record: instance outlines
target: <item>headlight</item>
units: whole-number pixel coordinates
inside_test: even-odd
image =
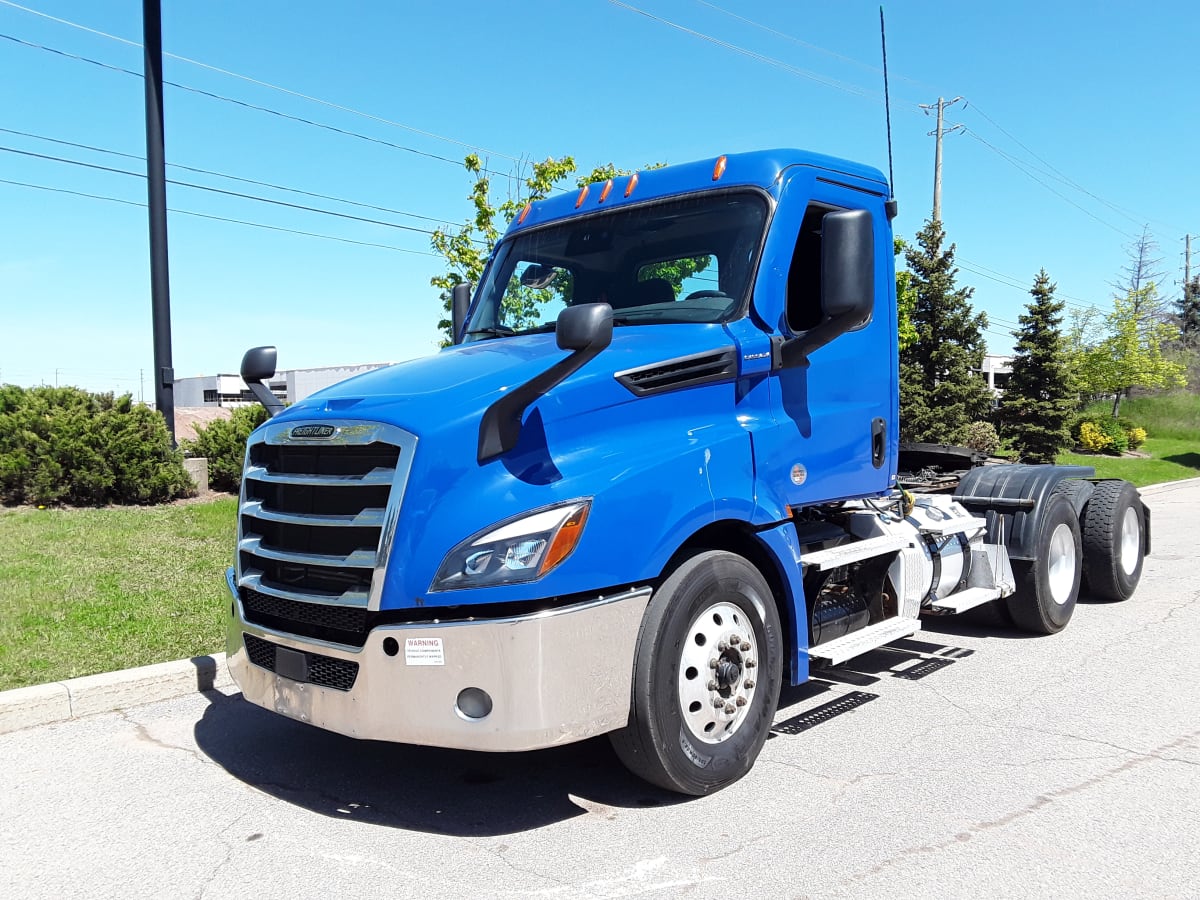
[[[465,540],[446,555],[430,588],[430,592],[527,582],[540,578],[564,561],[574,550],[581,536],[592,500],[584,499],[539,510],[498,524]]]

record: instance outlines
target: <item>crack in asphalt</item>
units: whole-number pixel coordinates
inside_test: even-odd
[[[946,840],[904,849],[864,871],[844,877],[835,884],[839,887],[866,880],[887,870],[914,856],[934,854],[966,842],[981,834],[1004,827],[1029,816],[1049,805],[1101,785],[1122,774],[1139,767],[1157,762],[1181,762],[1176,758],[1164,756],[1166,752],[1176,748],[1192,745],[1200,735],[1200,729],[1181,736],[1146,753],[1131,752],[1133,757],[1118,765],[1071,785],[1039,794],[1024,806],[998,817],[975,823]]]

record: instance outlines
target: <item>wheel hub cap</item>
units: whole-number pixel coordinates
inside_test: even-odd
[[[678,684],[678,696],[682,718],[691,736],[704,743],[718,743],[731,737],[743,723],[751,706],[756,684],[758,659],[754,633],[746,614],[733,604],[719,603],[708,607],[693,621],[681,650]]]

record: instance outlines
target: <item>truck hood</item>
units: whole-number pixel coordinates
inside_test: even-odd
[[[379,369],[349,379],[314,394],[284,410],[274,422],[331,417],[371,420],[394,425],[419,435],[479,418],[504,392],[531,379],[568,355],[557,347],[554,334],[539,334],[486,340],[445,349],[437,354]],[[724,326],[688,324],[626,327],[615,328],[612,345],[546,396],[537,403],[547,418],[570,416],[636,399],[632,393],[615,381],[614,374],[694,354],[729,349],[735,342]]]

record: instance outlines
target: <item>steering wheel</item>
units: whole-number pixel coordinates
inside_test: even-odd
[[[683,299],[686,300],[716,298],[728,299],[728,296],[723,292],[719,290],[701,290],[690,293]]]

